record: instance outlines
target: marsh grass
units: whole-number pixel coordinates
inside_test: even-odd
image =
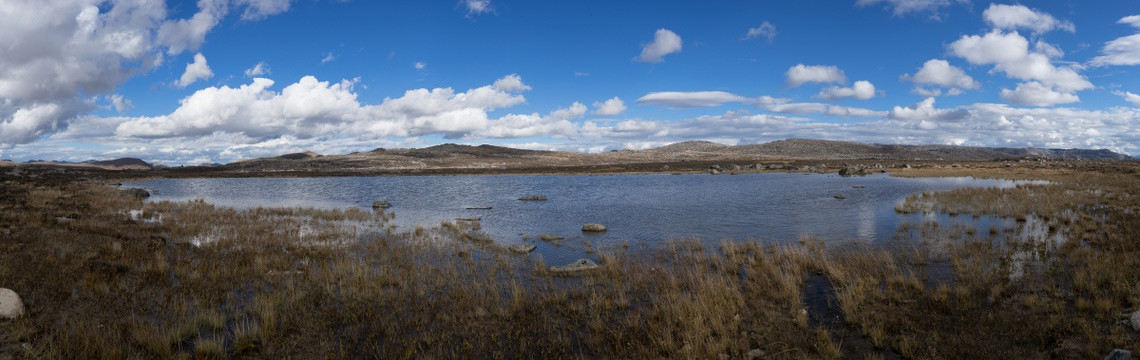
[[[233,210],[198,201],[149,203],[120,195],[114,188],[87,184],[40,185],[11,181],[0,184],[0,227],[10,231],[0,239],[0,278],[26,300],[29,316],[0,324],[0,353],[39,358],[324,358],[498,358],[745,358],[751,351],[775,358],[880,358],[891,352],[910,358],[1045,357],[1098,357],[1115,347],[1138,351],[1140,334],[1118,325],[1120,314],[1140,307],[1140,211],[1132,194],[1140,194],[1136,172],[1063,172],[1047,169],[1040,174],[1054,183],[1005,189],[979,189],[917,195],[899,207],[954,213],[1026,219],[1012,228],[979,231],[972,227],[924,222],[905,224],[890,245],[836,244],[808,236],[793,244],[772,244],[760,241],[724,242],[714,247],[699,239],[680,239],[655,249],[589,246],[602,268],[573,276],[552,275],[541,255],[513,256],[497,245],[467,238],[477,224],[464,221],[398,232],[388,222],[393,213],[362,210],[278,209]],[[809,276],[826,276],[846,325],[812,325],[804,301],[804,285]],[[950,280],[929,281],[932,264],[948,267]],[[8,345],[29,342],[31,352]],[[58,216],[76,220],[65,224],[55,221]]]

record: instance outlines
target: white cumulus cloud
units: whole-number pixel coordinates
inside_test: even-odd
[[[924,63],[922,67],[912,76],[908,74],[902,76],[902,79],[913,82],[917,84],[936,85],[949,88],[972,89],[976,89],[980,87],[980,83],[968,75],[960,68],[950,65],[948,61],[940,59],[931,59]]]
[[[642,62],[656,63],[663,62],[666,55],[682,51],[682,41],[681,37],[669,30],[661,28],[655,32],[654,39],[651,43],[644,45],[643,49],[639,57],[634,59]]]
[[[786,78],[787,84],[791,87],[797,87],[805,83],[813,82],[820,83],[846,83],[846,77],[843,71],[834,66],[824,66],[818,65],[810,66],[806,66],[802,64],[798,64],[788,69],[786,73]]]
[[[952,54],[963,58],[974,65],[993,65],[993,70],[1005,73],[1007,77],[1025,81],[1013,90],[1003,89],[1001,97],[1010,103],[1043,106],[1080,101],[1075,92],[1093,88],[1093,84],[1078,72],[1082,68],[1078,65],[1056,66],[1051,58],[1061,51],[1054,46],[1039,42],[1034,51],[1029,51],[1029,41],[1015,31],[1007,33],[999,29],[995,29],[984,35],[967,35],[947,46]]]
[[[522,77],[516,74],[510,74],[494,82],[491,86],[491,88],[501,91],[508,92],[518,92],[531,90],[530,86],[523,83],[521,78]]]
[[[212,71],[209,67],[206,58],[200,53],[194,54],[194,62],[188,63],[182,76],[175,83],[176,86],[183,88],[199,80],[208,79],[214,75]]]
[[[615,116],[625,112],[627,108],[623,101],[618,97],[614,97],[603,102],[594,102],[593,105],[595,109],[595,114],[602,116]]]
[[[1080,98],[1076,95],[1068,92],[1064,92],[1036,81],[1021,83],[1013,90],[1003,89],[1000,94],[1001,98],[1013,104],[1020,105],[1045,106],[1051,106],[1059,104],[1078,102]]]
[[[135,75],[146,73],[164,64],[164,54],[176,55],[188,50],[197,50],[204,42],[208,33],[224,18],[231,8],[251,10],[251,14],[269,15],[271,7],[263,7],[274,1],[237,1],[231,5],[228,0],[199,0],[193,17],[185,19],[169,19],[165,1],[149,1],[53,0],[49,1],[6,1],[0,8],[0,87],[0,147],[35,141],[52,132],[65,130],[70,124],[99,107],[95,105],[98,98],[106,95]]]
[[[951,0],[856,0],[856,6],[862,7],[882,4],[886,9],[890,9],[895,16],[903,16],[911,13],[932,12],[934,17],[938,17],[937,11],[941,8],[951,5]],[[954,0],[960,3],[968,3],[968,0]]]
[[[1118,65],[1140,65],[1140,33],[1132,35],[1118,38],[1107,42],[1101,51],[1101,55],[1094,58],[1089,63],[1095,66]],[[1140,30],[1140,15],[1131,15],[1120,19],[1117,23],[1130,25]]]
[[[263,61],[257,63],[251,68],[245,70],[243,74],[247,77],[255,77],[268,75],[272,74],[270,66],[265,62]]]
[[[958,95],[965,89],[976,89],[980,87],[980,83],[967,74],[960,68],[950,65],[948,61],[940,59],[932,59],[925,62],[921,68],[913,75],[907,74],[900,76],[900,79],[913,82],[917,85],[913,92],[929,97],[943,94],[942,89],[928,89],[921,86],[923,85],[935,86],[947,89],[945,93],[948,95]]]
[[[269,16],[287,12],[291,5],[291,0],[236,0],[236,4],[245,5],[245,9],[240,17],[244,20],[258,20],[263,19]]]
[[[414,69],[419,70],[423,70],[427,67],[426,63],[422,62],[417,62],[413,64]]]
[[[876,90],[874,85],[868,81],[862,80],[854,82],[852,87],[843,87],[833,86],[823,89],[816,97],[829,100],[835,100],[847,98],[852,98],[860,100],[865,100],[873,98],[876,94]]]
[[[766,38],[769,42],[772,41],[777,34],[778,33],[776,27],[768,21],[763,21],[761,25],[755,28],[749,28],[746,34],[745,39],[752,39],[762,37]]]
[[[1129,92],[1123,91],[1114,91],[1113,94],[1120,96],[1126,101],[1134,105],[1135,106],[1140,107],[1140,95]]]
[[[991,4],[983,13],[984,20],[994,28],[1001,29],[1014,30],[1020,28],[1028,29],[1035,33],[1040,34],[1056,29],[1064,30],[1071,33],[1076,31],[1075,25],[1071,22],[1057,19],[1050,14],[1031,9],[1023,5]]]
[[[491,3],[491,0],[462,0],[462,2],[465,7],[467,11],[467,16],[477,15],[494,11],[494,9]]]

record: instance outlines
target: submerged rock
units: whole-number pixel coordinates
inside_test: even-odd
[[[384,209],[392,207],[392,205],[386,200],[377,200],[379,201],[374,201],[372,204],[372,208],[375,209]]]
[[[589,223],[584,225],[583,224],[582,231],[585,232],[604,232],[607,230],[605,226],[601,224],[593,223]]]
[[[842,194],[841,194],[834,195],[834,198],[837,199],[842,200],[846,199],[846,195]]]
[[[493,238],[488,234],[482,231],[478,230],[472,230],[465,233],[465,238],[471,241],[479,242],[484,243],[488,243],[493,241]]]
[[[545,201],[547,200],[547,196],[543,195],[526,195],[528,196],[523,196],[518,199],[518,200],[525,201]]]
[[[19,296],[15,291],[5,288],[0,288],[0,318],[7,319],[15,319],[23,315],[25,310],[22,302]]]
[[[561,240],[565,237],[559,235],[549,234],[539,234],[539,239],[543,241],[556,241]]]
[[[572,273],[591,270],[597,269],[599,265],[591,260],[587,259],[579,259],[569,264],[560,266],[554,266],[550,268],[550,272],[561,273]]]
[[[535,250],[536,246],[531,244],[515,244],[508,247],[511,252],[523,254],[528,253]]]

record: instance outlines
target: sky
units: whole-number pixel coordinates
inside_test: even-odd
[[[585,152],[652,148],[683,141],[705,140],[734,146],[796,137],[889,144],[946,144],[1007,147],[1090,148],[1140,155],[1140,1],[1096,0],[1000,2],[965,0],[532,1],[493,0],[387,1],[343,0],[0,0],[0,159],[81,161],[133,157],[168,165],[219,163],[305,151],[329,154],[452,143]]]

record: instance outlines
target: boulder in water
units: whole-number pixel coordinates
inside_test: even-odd
[[[525,201],[545,201],[547,200],[547,196],[543,195],[527,195],[519,198],[518,200]]]
[[[508,247],[511,252],[522,254],[528,253],[534,250],[537,246],[530,244],[515,244]]]
[[[583,224],[582,231],[585,232],[604,232],[607,230],[605,226],[601,224],[593,223],[589,223],[584,225]]]
[[[392,207],[391,203],[386,200],[377,200],[379,201],[374,201],[372,204],[372,208],[375,209],[384,209]]]

